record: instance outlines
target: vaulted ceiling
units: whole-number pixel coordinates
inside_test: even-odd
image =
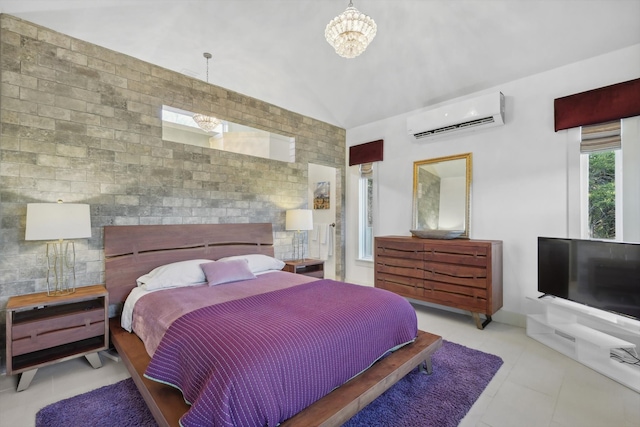
[[[338,0],[0,0],[0,11],[58,31],[200,79],[206,80],[206,62],[202,52],[211,52],[213,57],[209,64],[209,82],[347,129],[538,73],[640,43],[640,0],[355,0],[354,6],[375,20],[378,27],[377,35],[365,53],[353,59],[340,58],[324,39],[325,24],[346,9],[348,1]]]

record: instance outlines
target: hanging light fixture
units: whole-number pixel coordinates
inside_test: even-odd
[[[204,115],[200,114],[194,114],[192,118],[200,128],[206,132],[212,132],[221,122],[220,120],[214,117]]]
[[[194,114],[192,118],[200,128],[206,132],[211,132],[222,122],[217,118],[201,114]],[[209,61],[212,57],[211,53],[206,52],[202,54],[206,59],[206,65],[207,63],[206,72],[206,80],[208,84],[209,65]]]
[[[361,13],[354,7],[351,0],[346,10],[329,22],[325,30],[325,37],[329,44],[334,47],[337,54],[346,58],[353,58],[361,54],[365,50],[376,34],[377,26],[374,20],[368,16]]]

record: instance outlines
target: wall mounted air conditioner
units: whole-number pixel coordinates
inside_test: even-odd
[[[496,92],[438,107],[407,118],[407,132],[416,139],[431,138],[456,132],[475,130],[504,124],[504,95],[500,92]]]

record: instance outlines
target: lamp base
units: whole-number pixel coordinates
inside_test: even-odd
[[[296,261],[304,261],[305,257],[304,237],[301,231],[297,230],[295,233],[293,249],[294,249],[294,253],[293,260]]]
[[[60,290],[49,290],[48,288],[47,295],[47,296],[51,297],[55,297],[69,295],[75,293],[75,287],[74,289]]]
[[[48,264],[47,279],[47,295],[53,297],[71,294],[75,292],[75,247],[74,242],[66,242],[61,239],[56,242],[47,242],[46,256]]]

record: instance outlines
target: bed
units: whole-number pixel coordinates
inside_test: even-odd
[[[136,279],[159,266],[187,260],[200,259],[216,260],[232,256],[256,254],[274,257],[272,224],[215,224],[120,226],[108,226],[104,227],[106,285],[109,292],[110,304],[121,304],[136,286]],[[409,372],[420,365],[430,372],[430,357],[442,344],[442,339],[438,336],[418,330],[414,341],[376,362],[370,367],[284,421],[281,426],[340,426]],[[114,346],[123,360],[149,408],[160,426],[178,426],[180,418],[191,408],[184,401],[182,394],[175,388],[149,379],[144,376],[152,360],[142,340],[122,328],[120,317],[110,319],[111,337]],[[291,287],[296,293],[300,289],[321,286],[337,286],[331,281],[322,281]],[[269,294],[260,294],[255,298],[267,298]],[[163,337],[163,343],[170,339]]]

